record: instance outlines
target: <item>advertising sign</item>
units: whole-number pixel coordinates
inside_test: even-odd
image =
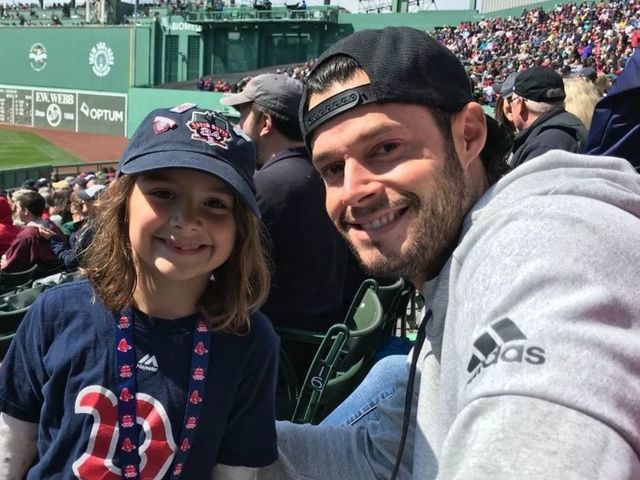
[[[58,129],[65,130],[76,130],[76,94],[73,92],[38,90],[33,90],[33,97],[34,112],[33,127]]]
[[[78,105],[78,131],[83,132],[99,133],[126,136],[126,96],[111,96],[95,94],[78,93],[77,101]]]

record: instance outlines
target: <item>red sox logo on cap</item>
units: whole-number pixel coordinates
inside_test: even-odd
[[[186,122],[187,127],[193,132],[191,139],[205,142],[212,146],[217,146],[228,149],[227,142],[231,139],[231,135],[228,130],[228,123],[219,117],[214,116],[212,112],[200,112],[196,111],[192,113],[191,121]]]

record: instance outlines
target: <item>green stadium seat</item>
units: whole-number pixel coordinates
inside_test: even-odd
[[[0,294],[12,291],[19,287],[29,286],[34,278],[34,274],[38,265],[34,265],[26,271],[12,273],[0,271]]]
[[[306,344],[312,349],[319,345],[304,382],[298,383],[297,376],[285,349],[281,349],[280,389],[277,401],[277,413],[279,420],[288,418],[297,423],[318,422],[347,397],[366,375],[373,363],[376,353],[385,339],[389,336],[398,320],[406,315],[407,305],[414,292],[414,288],[402,279],[391,285],[381,286],[374,279],[367,279],[362,284],[356,294],[343,323],[332,326],[325,335],[303,330],[275,327],[282,340],[300,342]],[[293,404],[295,404],[294,414],[289,415]]]

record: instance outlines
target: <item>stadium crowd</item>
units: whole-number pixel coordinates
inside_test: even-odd
[[[78,253],[91,239],[89,218],[93,216],[93,202],[115,175],[115,170],[106,168],[97,172],[83,172],[76,176],[68,176],[59,180],[55,175],[48,179],[26,180],[21,187],[10,192],[3,192],[0,196],[0,254],[2,258],[0,269],[6,272],[18,272],[27,270],[36,265],[46,264],[50,270],[73,270],[79,266]]]
[[[455,27],[445,26],[432,34],[458,57],[465,67],[474,85],[474,99],[480,103],[492,105],[496,102],[500,86],[511,72],[522,71],[534,66],[542,66],[554,68],[565,77],[577,76],[582,69],[595,69],[601,95],[613,83],[640,42],[640,10],[637,2],[627,0],[607,3],[584,2],[559,5],[550,10],[539,8],[525,9],[519,17],[489,18],[476,22],[462,22]],[[200,79],[196,87],[201,90],[219,92],[240,92],[251,77],[246,77],[236,83],[216,79],[211,75]],[[316,60],[311,60],[302,64],[276,69],[276,73],[282,73],[297,79],[305,79]]]

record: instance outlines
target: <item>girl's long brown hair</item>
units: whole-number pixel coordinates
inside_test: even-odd
[[[229,259],[215,271],[215,282],[210,283],[198,302],[198,309],[206,319],[211,330],[233,333],[242,333],[248,331],[250,314],[261,306],[266,299],[270,285],[270,276],[266,251],[264,228],[262,224],[236,195],[234,211],[237,232],[233,251]],[[136,260],[130,244],[128,229],[127,203],[136,179],[136,175],[125,175],[113,182],[96,203],[97,211],[94,240],[84,254],[84,267],[95,292],[110,311],[117,312],[131,304],[137,283]]]

